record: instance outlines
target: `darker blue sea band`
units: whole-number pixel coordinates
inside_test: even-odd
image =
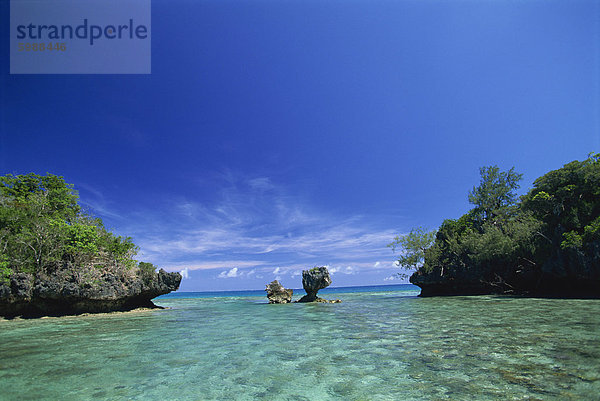
[[[38,40],[71,39],[89,39],[89,44],[93,45],[95,40],[104,38],[109,39],[122,39],[126,38],[133,39],[146,39],[148,36],[148,29],[146,25],[141,24],[135,25],[133,19],[129,19],[128,24],[98,26],[100,25],[88,25],[88,19],[83,19],[83,24],[79,25],[74,28],[73,25],[38,25],[31,23],[28,25],[17,25],[17,39],[34,39]]]

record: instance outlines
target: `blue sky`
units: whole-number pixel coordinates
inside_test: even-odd
[[[259,289],[278,276],[286,287],[301,288],[301,269],[329,264],[334,286],[398,283],[393,253],[385,246],[393,237],[419,225],[435,228],[446,218],[456,218],[468,210],[467,193],[478,180],[478,167],[495,164],[524,173],[523,190],[537,177],[600,148],[600,1],[360,1],[264,0],[230,1],[152,0],[152,75],[8,75],[8,59],[3,56],[0,74],[0,174],[51,173],[62,175],[80,191],[81,202],[117,233],[132,236],[141,249],[140,257],[171,271],[185,271],[181,291]],[[8,1],[1,1],[1,53],[8,55]]]

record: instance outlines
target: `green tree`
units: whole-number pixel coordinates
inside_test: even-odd
[[[418,266],[418,273],[429,274],[439,269],[443,275],[469,282],[472,287],[485,286],[492,292],[511,293],[534,293],[544,286],[560,286],[564,279],[574,287],[592,287],[600,275],[600,161],[600,154],[591,153],[585,161],[574,161],[535,180],[533,188],[518,200],[516,192],[521,175],[512,169],[503,173],[497,166],[480,168],[481,182],[469,192],[469,200],[475,207],[457,220],[448,219],[443,222],[436,235],[434,243],[421,253],[405,252],[400,261],[405,266]],[[393,245],[408,249],[419,249],[406,238],[402,241],[397,237]]]
[[[416,269],[421,266],[424,261],[426,251],[431,247],[435,239],[436,231],[429,231],[422,227],[412,228],[408,234],[401,236],[396,236],[393,241],[387,245],[395,253],[397,249],[401,253],[396,263],[407,270]]]
[[[152,280],[156,271],[156,265],[155,267],[152,263],[144,262],[140,262],[138,266],[139,268],[137,274],[141,277],[143,281],[147,284]]]
[[[76,277],[86,277],[91,283],[98,278],[102,271],[107,269],[127,275],[134,274],[139,270],[144,278],[148,278],[154,270],[143,263],[140,267],[134,258],[138,249],[129,237],[116,236],[107,230],[100,219],[91,216],[83,212],[78,204],[78,195],[71,185],[66,183],[62,177],[49,174],[41,176],[32,173],[25,175],[8,175],[0,177],[0,281],[4,282],[15,272],[38,274],[51,273],[57,269],[71,269]]]
[[[551,171],[534,181],[534,187],[522,198],[523,209],[529,211],[538,219],[544,222],[544,227],[537,234],[547,247],[567,249],[574,251],[594,253],[592,244],[600,240],[600,153],[591,153],[586,160],[570,162],[560,169]],[[546,249],[546,253],[550,256],[550,251]]]
[[[498,166],[480,167],[481,180],[479,185],[474,187],[469,193],[468,198],[469,202],[475,205],[475,213],[484,221],[495,221],[499,218],[505,218],[517,201],[517,197],[516,190],[521,186],[517,183],[522,179],[522,174],[516,173],[514,167],[505,172],[500,171]]]
[[[10,199],[14,202],[16,207],[23,207],[34,202],[38,204],[39,208],[38,212],[50,216],[69,220],[73,218],[80,212],[80,208],[78,204],[78,193],[73,189],[73,185],[66,183],[62,177],[50,174],[43,176],[37,175],[33,173],[15,176],[11,174],[0,176],[0,195]]]

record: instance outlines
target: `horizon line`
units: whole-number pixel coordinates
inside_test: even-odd
[[[339,288],[346,288],[369,287],[379,287],[388,286],[407,285],[411,285],[419,287],[411,283],[399,283],[397,284],[385,284],[367,285],[345,286],[334,287],[334,286],[327,287],[320,290],[319,291],[330,289]],[[240,289],[238,290],[223,290],[201,291],[180,291],[178,290],[170,292],[172,293],[187,293],[210,292],[228,292],[251,291],[266,291],[263,289]],[[304,291],[304,288],[289,288],[295,290],[299,290]]]

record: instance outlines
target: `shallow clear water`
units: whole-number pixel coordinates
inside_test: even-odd
[[[369,292],[339,292],[325,297],[342,299],[342,304],[300,304],[268,305],[264,296],[240,293],[223,296],[180,298],[176,296],[159,299],[157,303],[173,309],[89,316],[0,321],[0,399],[39,400],[125,399],[142,400],[600,400],[600,301],[526,299],[485,296],[476,297],[416,298],[417,292],[399,286],[391,289],[374,288]]]

